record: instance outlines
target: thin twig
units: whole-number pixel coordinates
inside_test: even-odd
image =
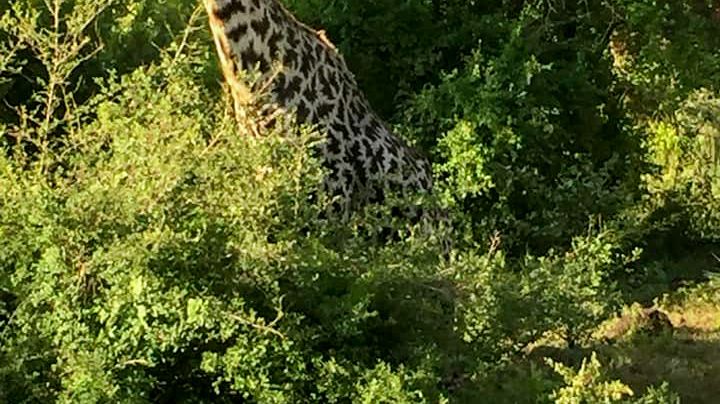
[[[172,61],[171,66],[175,65],[185,47],[187,46],[187,42],[191,33],[195,30],[194,25],[195,21],[204,9],[202,5],[198,4],[189,19],[186,27],[184,31],[182,39],[178,48],[174,56]]]
[[[124,366],[135,365],[150,366],[149,362],[143,359],[133,359],[122,362],[124,363],[122,363],[123,368]]]
[[[230,314],[230,318],[239,322],[245,325],[267,332],[274,334],[282,339],[286,339],[285,335],[280,332],[272,327],[256,323],[246,319],[238,315]],[[272,324],[276,321],[273,322]]]

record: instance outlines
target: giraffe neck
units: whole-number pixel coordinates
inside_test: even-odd
[[[210,20],[211,25],[221,59],[229,59],[239,64],[240,69],[249,70],[259,68],[260,73],[267,73],[271,70],[273,62],[295,62],[298,55],[298,49],[312,41],[311,37],[320,35],[300,22],[276,0],[205,0],[205,4]]]
[[[264,75],[273,75],[276,62],[282,71],[274,77],[269,89],[269,104],[295,113],[299,122],[312,124],[327,133],[327,142],[320,146],[326,165],[330,170],[326,183],[327,189],[334,195],[342,195],[344,201],[359,199],[381,199],[382,189],[388,187],[401,190],[431,188],[430,163],[396,137],[372,110],[342,58],[321,32],[317,32],[299,22],[276,0],[204,0],[224,75],[231,88],[236,107],[252,98],[253,91],[237,79],[239,70],[258,70]]]
[[[280,80],[285,82],[275,87],[281,90],[273,93],[273,101],[286,108],[297,107],[300,102],[296,97],[301,82],[310,75],[319,62],[324,62],[328,58],[332,58],[334,63],[347,70],[344,62],[332,44],[328,41],[323,32],[317,32],[300,22],[277,0],[204,0],[221,66],[226,80],[230,87],[236,106],[247,104],[252,97],[252,90],[238,80],[238,70],[256,71],[266,78],[276,73],[279,65],[284,72]],[[305,120],[301,113],[300,122]]]

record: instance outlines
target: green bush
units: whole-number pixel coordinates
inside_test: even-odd
[[[647,175],[646,180],[649,192],[653,195],[652,201],[658,204],[674,206],[671,211],[680,222],[678,230],[683,231],[685,235],[697,240],[720,241],[720,166],[720,102],[716,93],[703,89],[692,92],[681,104],[671,118],[650,124],[650,135],[648,139],[649,158],[660,169],[653,175]]]
[[[106,77],[111,73],[125,74],[158,59],[160,55],[182,32],[191,19],[205,20],[194,0],[175,0],[160,2],[137,0],[124,1],[104,0],[89,4],[82,1],[63,1],[57,4],[57,11],[47,3],[23,0],[0,3],[0,13],[5,13],[6,19],[0,28],[0,40],[11,45],[12,53],[3,52],[3,58],[7,55],[15,56],[15,67],[22,66],[21,70],[3,69],[0,81],[0,96],[4,101],[0,106],[0,123],[20,123],[14,109],[23,108],[31,110],[42,107],[33,96],[45,90],[44,84],[56,85],[61,83],[72,89],[72,99],[78,104],[82,104],[100,90],[90,78],[95,77]],[[219,77],[212,68],[206,70],[206,85],[215,85]],[[204,59],[214,61],[212,49],[208,48],[204,53]],[[62,63],[55,63],[51,59],[60,55],[66,56]],[[64,108],[60,108],[59,114],[64,113]]]
[[[614,66],[618,80],[616,85],[624,91],[624,101],[628,107],[628,112],[655,117],[658,113],[671,114],[690,93],[702,87],[717,89],[720,78],[720,63],[718,57],[720,41],[720,29],[718,25],[717,3],[710,0],[653,1],[649,0],[621,0],[614,2],[618,12],[618,23],[612,39],[611,48],[615,61]]]
[[[62,147],[28,154],[17,146],[1,160],[0,234],[6,243],[0,257],[3,272],[4,316],[0,375],[7,400],[81,401],[234,400],[242,398],[265,402],[328,401],[403,402],[434,401],[445,395],[453,371],[469,372],[492,363],[559,324],[585,331],[597,312],[609,308],[608,287],[602,281],[609,257],[602,239],[579,243],[575,254],[541,259],[529,258],[521,273],[499,255],[474,253],[442,263],[426,239],[408,238],[386,246],[359,236],[338,241],[333,222],[317,223],[321,205],[307,202],[318,191],[323,173],[319,163],[310,157],[315,135],[305,130],[294,136],[272,131],[259,138],[238,136],[232,119],[223,117],[223,102],[213,101],[193,68],[196,58],[182,54],[103,85],[104,90],[91,101],[95,116],[71,127]],[[38,135],[32,128],[18,127],[27,136]]]
[[[554,247],[564,247],[573,236],[581,233],[592,216],[610,217],[638,197],[637,187],[642,166],[639,140],[633,131],[628,131],[625,117],[619,111],[618,95],[611,85],[613,77],[605,52],[608,8],[599,4],[588,10],[584,2],[528,2],[519,15],[508,15],[498,27],[503,40],[487,45],[483,42],[465,61],[464,66],[447,74],[441,84],[427,89],[415,99],[406,119],[412,136],[434,151],[437,172],[442,180],[440,189],[448,204],[464,212],[470,239],[483,239],[497,230],[503,234],[516,252],[527,249],[540,254]]]
[[[661,404],[675,404],[680,402],[679,397],[669,389],[668,385],[664,383],[658,387],[653,386],[649,387],[644,395],[636,398],[631,398],[636,394],[628,386],[617,380],[610,380],[594,352],[589,359],[584,359],[579,370],[575,370],[560,363],[549,361],[555,371],[563,377],[565,385],[552,393],[550,398],[555,404],[608,403]]]
[[[551,397],[555,403],[560,404],[587,403],[598,403],[603,402],[607,403],[622,402],[625,396],[632,396],[634,393],[630,388],[619,381],[606,381],[602,371],[602,367],[594,352],[589,361],[583,360],[581,367],[577,372],[561,364],[550,361],[550,363],[556,371],[562,376],[565,381],[566,385],[554,392]]]

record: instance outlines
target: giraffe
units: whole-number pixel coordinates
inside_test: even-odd
[[[239,71],[254,71],[269,80],[269,104],[278,110],[294,112],[298,122],[313,125],[328,136],[319,147],[323,162],[329,173],[323,184],[330,196],[339,196],[334,208],[345,214],[352,209],[368,203],[383,201],[387,190],[403,195],[411,192],[431,190],[432,176],[430,162],[396,136],[372,109],[342,57],[323,31],[316,31],[301,23],[277,0],[203,0],[223,73],[231,91],[236,111],[251,100],[253,91],[238,78]]]

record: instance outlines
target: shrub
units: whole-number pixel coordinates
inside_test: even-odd
[[[655,200],[666,205],[676,206],[675,216],[687,222],[685,232],[692,238],[711,241],[720,241],[720,217],[718,216],[720,195],[720,125],[717,118],[720,113],[720,104],[716,94],[705,89],[701,89],[691,93],[681,105],[672,118],[654,123],[650,125],[649,148],[651,161],[659,168],[658,174],[646,176],[648,187]]]
[[[593,352],[589,361],[583,360],[581,367],[577,372],[559,363],[549,361],[554,368],[564,379],[567,385],[559,389],[552,394],[552,398],[556,404],[561,404],[580,403],[621,402],[624,397],[634,395],[633,391],[627,386],[618,381],[605,381],[602,366]]]
[[[594,352],[589,359],[584,359],[579,370],[575,370],[560,363],[549,360],[549,364],[563,377],[566,385],[553,392],[550,397],[556,404],[599,403],[674,404],[680,402],[679,397],[671,391],[668,385],[664,383],[657,387],[653,386],[649,387],[644,395],[636,398],[631,398],[635,394],[628,386],[617,380],[608,380],[607,374]]]
[[[617,96],[611,84],[613,79],[608,59],[604,55],[607,7],[595,4],[589,12],[585,3],[528,2],[518,16],[507,15],[497,30],[503,35],[498,43],[478,46],[462,67],[447,74],[439,85],[427,89],[415,99],[406,119],[412,126],[411,134],[422,144],[434,151],[437,172],[441,179],[440,189],[448,204],[464,212],[470,239],[484,239],[499,230],[512,244],[512,252],[522,254],[527,248],[534,253],[543,253],[553,247],[564,248],[573,235],[581,234],[591,216],[609,217],[639,196],[637,186],[642,166],[638,139],[626,127],[625,117],[620,112]]]

